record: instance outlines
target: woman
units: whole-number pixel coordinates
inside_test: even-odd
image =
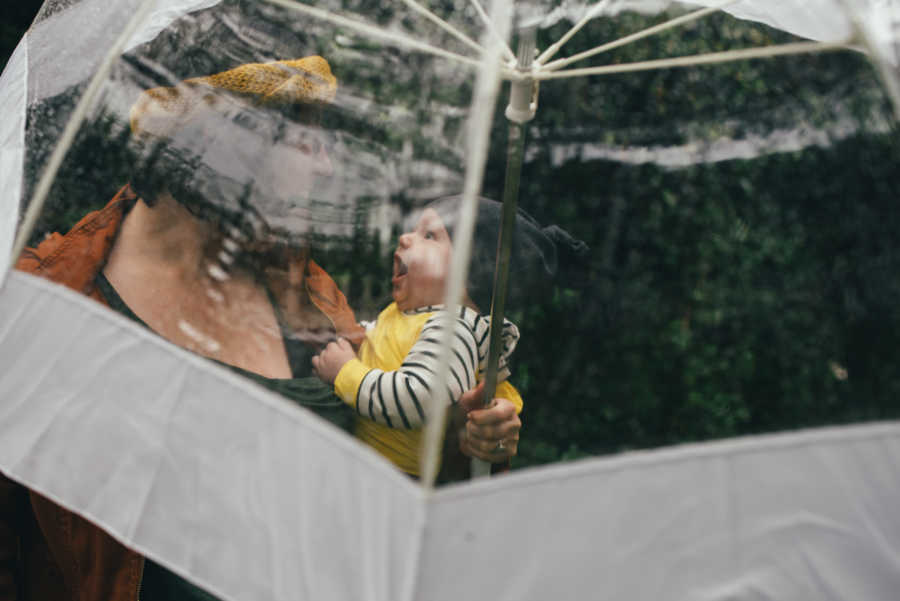
[[[358,341],[362,332],[347,302],[327,273],[314,263],[299,240],[309,219],[308,196],[316,177],[330,175],[333,168],[317,124],[321,107],[332,99],[338,86],[327,62],[319,56],[242,67],[144,92],[133,107],[130,124],[138,149],[134,179],[102,209],[88,214],[66,235],[55,234],[23,253],[16,267],[68,286],[140,322],[167,340],[221,363],[302,402],[311,392],[303,385],[314,352],[335,335]],[[0,594],[21,588],[33,599],[136,600],[142,583],[141,600],[205,594],[128,549],[88,521],[0,477],[0,561]],[[489,409],[472,411],[460,438],[463,453],[502,463],[515,454],[520,423],[510,402],[500,399]],[[477,394],[469,394],[463,404],[476,405]]]

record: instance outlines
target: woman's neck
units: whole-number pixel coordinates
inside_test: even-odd
[[[155,199],[151,206],[139,199],[124,220],[107,263],[106,271],[115,271],[119,264],[124,264],[158,273],[163,273],[187,281],[199,279],[206,271],[210,262],[210,253],[216,251],[218,235],[213,225],[196,217],[168,193],[163,193]]]
[[[223,249],[215,225],[198,219],[169,195],[161,195],[151,206],[139,200],[124,219],[103,271],[122,301],[151,329],[171,342],[205,356],[269,377],[288,378],[291,373],[279,323],[270,299],[265,290],[246,272],[234,270],[226,274],[218,264],[215,256]]]

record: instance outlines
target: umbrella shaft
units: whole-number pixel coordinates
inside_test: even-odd
[[[533,118],[536,104],[531,102],[530,94],[524,94],[534,85],[526,82],[512,82],[511,100],[506,112],[510,122],[507,149],[507,163],[503,197],[502,219],[498,242],[491,309],[491,323],[488,359],[485,378],[484,399],[486,406],[493,399],[496,391],[508,282],[510,258],[518,200],[518,191],[524,152],[525,132],[523,124]],[[524,71],[530,67],[533,59],[536,32],[533,27],[523,32],[519,42],[518,68]],[[472,478],[490,476],[490,464],[473,457],[471,468]]]
[[[495,271],[491,312],[491,328],[488,361],[485,379],[485,402],[489,403],[496,391],[498,367],[502,340],[503,322],[505,314],[511,250],[517,209],[519,184],[524,151],[525,129],[520,123],[510,122],[506,174],[503,199],[502,222],[498,241],[497,258]]]

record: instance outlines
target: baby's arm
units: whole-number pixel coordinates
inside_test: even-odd
[[[422,427],[431,408],[430,400],[437,394],[448,395],[451,402],[456,403],[464,392],[474,387],[478,361],[478,348],[474,334],[463,319],[453,318],[453,331],[445,391],[438,392],[441,385],[437,380],[441,340],[441,315],[435,315],[428,320],[399,369],[391,371],[369,368],[357,359],[346,361],[335,378],[335,392],[346,402],[355,408],[360,415],[390,427],[410,429]]]

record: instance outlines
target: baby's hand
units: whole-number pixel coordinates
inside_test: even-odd
[[[345,363],[357,357],[349,341],[341,337],[337,341],[330,342],[320,354],[312,358],[312,362],[313,368],[316,374],[320,379],[329,384],[333,384],[337,375]]]

